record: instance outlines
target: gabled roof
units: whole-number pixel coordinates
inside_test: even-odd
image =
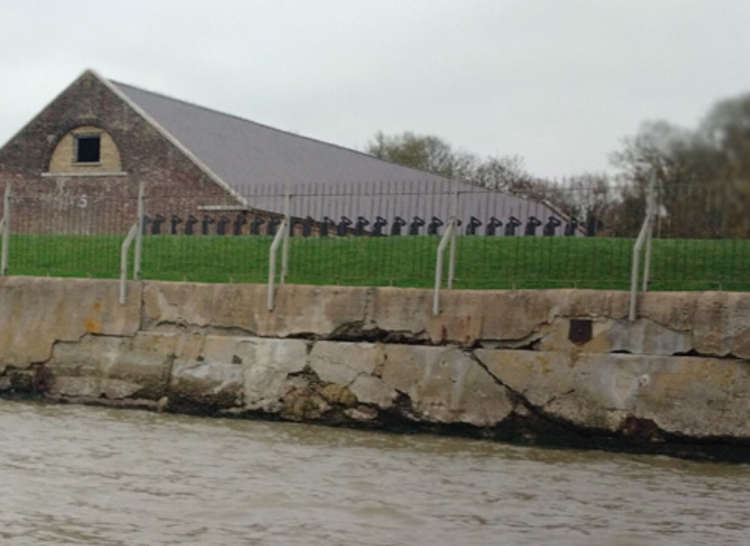
[[[452,182],[445,178],[423,171],[391,163],[358,151],[285,131],[116,81],[104,80],[106,84],[142,112],[163,132],[219,183],[227,187],[253,208],[281,212],[284,207],[278,197],[266,197],[257,191],[259,186],[275,185],[281,193],[286,186],[297,192],[306,187],[313,192],[322,190],[323,196],[293,200],[291,214],[302,217],[312,214],[321,218],[326,215],[332,218],[366,216],[373,220],[375,215],[410,219],[415,215],[427,220],[434,215],[445,219],[453,213],[452,191],[462,191],[458,214],[465,223],[474,215],[486,223],[493,215],[505,222],[513,215],[525,224],[529,216],[534,215],[541,219],[558,214],[545,204],[498,192],[489,192],[468,184]],[[374,185],[380,188],[387,188],[393,183],[387,195],[366,189]]]
[[[265,125],[122,83],[109,80],[111,84],[124,94],[188,149],[227,184],[244,194],[243,189],[262,184],[289,184],[296,186],[314,183],[332,184],[383,181],[447,181],[441,177],[422,171],[387,162],[358,151],[270,127]]]
[[[317,219],[365,216],[372,221],[379,215],[388,219],[420,217],[428,222],[433,215],[445,219],[455,213],[466,224],[473,215],[487,225],[494,217],[506,224],[515,218],[525,225],[532,215],[543,221],[550,216],[566,218],[545,203],[452,181],[430,173],[381,160],[362,152],[285,131],[116,81],[106,80],[92,71],[98,79],[124,100],[183,152],[218,184],[224,187],[244,205],[257,209],[275,212],[284,212],[282,196],[286,188],[294,193],[290,213],[298,217],[313,216]],[[461,195],[456,210],[453,195],[458,191]],[[262,190],[270,186],[276,188],[270,195]]]

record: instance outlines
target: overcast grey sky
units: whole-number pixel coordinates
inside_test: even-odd
[[[3,2],[0,14],[0,144],[5,142],[85,68],[93,68],[107,77],[341,145],[362,149],[378,129],[390,134],[407,130],[438,135],[458,148],[484,155],[521,155],[531,173],[555,177],[608,168],[608,154],[645,119],[661,118],[693,127],[714,101],[750,90],[750,0],[392,0],[158,1],[29,1]]]

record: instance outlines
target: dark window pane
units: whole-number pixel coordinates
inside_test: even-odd
[[[77,153],[76,162],[100,162],[100,140],[99,136],[87,136],[85,137],[77,137]]]

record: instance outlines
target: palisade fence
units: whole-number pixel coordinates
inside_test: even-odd
[[[72,190],[55,194],[33,194],[14,187],[6,196],[3,208],[3,255],[7,261],[6,275],[118,277],[121,272],[123,244],[129,231],[133,242],[125,247],[129,278],[211,282],[267,282],[273,265],[273,282],[353,285],[434,287],[436,283],[454,288],[559,288],[563,287],[632,289],[635,245],[651,255],[635,264],[639,288],[662,290],[699,289],[750,290],[750,238],[744,210],[732,211],[737,202],[728,192],[695,185],[651,189],[652,203],[648,208],[649,188],[556,188],[543,196],[520,196],[469,186],[429,181],[340,184],[309,184],[294,187],[281,184],[256,185],[236,194],[209,197],[204,194],[178,194],[146,183],[141,202],[143,213],[139,220],[139,194],[114,196],[77,194]],[[141,248],[136,271],[133,267],[136,247]],[[273,249],[278,263],[270,261]]]

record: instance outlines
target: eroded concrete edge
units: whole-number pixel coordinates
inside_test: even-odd
[[[130,285],[136,303],[136,321],[112,322],[118,326],[53,338],[47,353],[21,365],[4,363],[0,390],[7,395],[36,395],[47,399],[218,415],[255,416],[343,425],[446,432],[527,442],[604,447],[746,461],[749,435],[740,422],[750,411],[744,391],[750,380],[745,373],[749,364],[731,352],[731,347],[742,347],[748,330],[744,318],[746,299],[719,297],[707,315],[714,324],[729,325],[729,334],[714,336],[707,353],[724,359],[697,358],[694,344],[696,326],[685,319],[691,313],[677,312],[678,320],[645,318],[631,325],[616,313],[614,318],[580,310],[580,295],[566,290],[524,341],[523,350],[512,349],[515,340],[475,340],[461,345],[442,336],[439,347],[426,345],[435,341],[422,330],[382,330],[376,305],[377,289],[362,289],[342,314],[349,320],[326,331],[310,331],[304,319],[289,327],[257,310],[251,316],[259,328],[235,319],[242,306],[223,318],[208,316],[196,322],[179,315],[176,320],[151,321],[146,312],[148,282]],[[636,353],[644,361],[657,358],[657,373],[687,358],[689,371],[681,375],[690,398],[691,385],[710,369],[720,375],[732,366],[732,383],[743,388],[716,391],[700,402],[714,403],[717,393],[734,401],[735,429],[710,426],[716,415],[690,415],[695,403],[677,426],[661,417],[669,414],[653,393],[645,392],[655,409],[644,403],[622,406],[609,401],[598,406],[586,397],[576,399],[576,392],[598,390],[591,386],[592,366],[611,371],[630,357],[609,351]],[[253,364],[236,355],[229,362],[205,357],[207,339],[217,347],[230,342],[260,346],[298,342],[304,347],[304,362],[277,369],[258,360]],[[493,364],[487,355],[503,355],[499,360],[522,361],[529,355],[543,356],[572,371],[563,375],[571,385],[563,391],[543,384],[534,392],[520,388],[507,375],[512,366]],[[345,381],[330,374],[342,365],[314,358],[322,351],[345,354],[351,345],[379,352],[381,360]],[[593,322],[591,340],[573,344],[568,337],[571,317],[561,315],[571,311]],[[145,367],[139,353],[150,343],[175,344]],[[101,351],[86,361],[84,345],[108,344],[114,360],[101,359]],[[253,385],[269,385],[266,400],[247,400]],[[478,392],[492,402],[490,410],[466,402]],[[222,288],[212,288],[209,309],[221,308]],[[420,353],[419,373],[408,378],[409,364]],[[627,380],[650,384],[650,374],[644,373]],[[139,385],[151,365],[149,385]],[[668,382],[661,381],[662,394],[670,395]],[[534,378],[538,372],[532,366],[525,375]],[[665,346],[660,340],[666,336],[674,339]],[[364,337],[361,343],[340,341]],[[276,328],[284,337],[269,336]],[[606,296],[603,308],[613,309]],[[693,426],[703,418],[708,426]],[[318,299],[326,288],[316,287]],[[190,284],[178,287],[181,291],[193,288]],[[742,312],[735,316],[730,311],[739,307]],[[371,342],[379,338],[393,343]]]

